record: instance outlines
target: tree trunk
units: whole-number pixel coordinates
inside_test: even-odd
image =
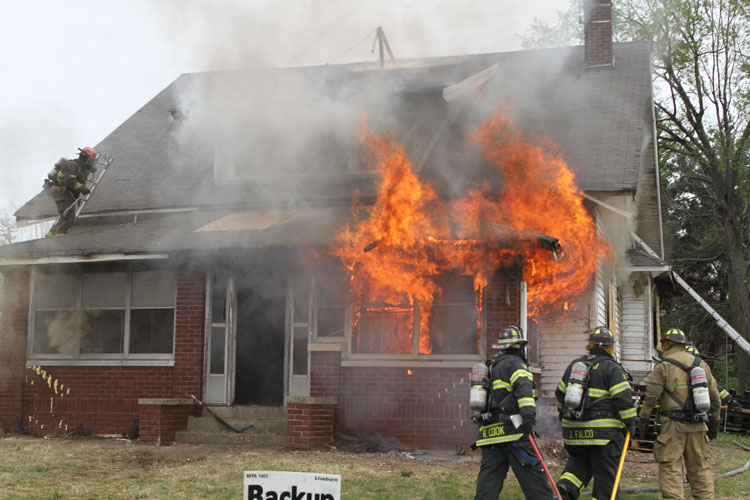
[[[729,265],[728,274],[728,288],[731,316],[729,320],[733,327],[746,339],[750,339],[750,292],[744,278],[748,275],[748,266],[744,256],[744,249],[742,245],[742,241],[738,239],[731,226],[727,228]],[[740,391],[750,389],[750,355],[737,347],[736,370]]]

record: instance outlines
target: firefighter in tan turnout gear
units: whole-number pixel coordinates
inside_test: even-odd
[[[714,497],[714,484],[708,462],[708,440],[717,437],[720,417],[720,397],[716,382],[708,365],[703,361],[686,350],[687,338],[681,330],[675,328],[667,331],[662,340],[662,360],[649,375],[644,403],[640,411],[639,430],[643,439],[652,412],[657,405],[661,407],[660,415],[661,429],[654,443],[654,458],[658,464],[662,498],[669,499],[683,499],[683,458],[692,496],[697,499],[710,499]]]
[[[510,466],[518,480],[526,498],[530,500],[543,500],[556,498],[546,478],[542,463],[535,453],[529,439],[535,425],[536,407],[536,391],[532,375],[528,370],[524,352],[525,341],[520,328],[513,326],[504,329],[499,335],[497,348],[501,351],[489,361],[489,396],[485,412],[474,413],[473,420],[480,425],[479,435],[475,445],[482,448],[482,459],[477,481],[475,500],[497,500]]]
[[[614,485],[620,457],[623,451],[626,430],[634,434],[637,414],[632,398],[632,389],[626,372],[614,358],[614,336],[607,327],[596,327],[589,336],[587,348],[588,354],[574,360],[567,368],[555,391],[565,447],[570,456],[557,485],[563,500],[577,499],[581,490],[593,478],[593,499],[610,499]]]
[[[90,190],[85,184],[89,174],[96,172],[97,152],[91,147],[79,148],[79,158],[72,160],[62,159],[55,164],[55,168],[48,174],[48,178],[45,183],[45,187],[49,187],[51,196],[55,202],[60,217],[46,235],[46,237],[59,236],[68,233],[75,220],[75,213],[74,209],[66,211],[81,195],[89,194]]]

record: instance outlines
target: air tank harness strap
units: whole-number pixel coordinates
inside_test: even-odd
[[[675,420],[686,423],[692,423],[693,419],[691,418],[690,413],[682,410],[671,410],[664,413],[666,417]]]

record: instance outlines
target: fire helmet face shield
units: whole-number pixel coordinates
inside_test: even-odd
[[[588,338],[589,344],[604,346],[614,345],[615,341],[614,336],[610,329],[604,326],[600,326],[593,329]]]
[[[497,342],[493,347],[503,350],[510,348],[514,344],[519,344],[524,347],[528,342],[524,339],[522,331],[519,327],[514,326],[510,326],[503,329],[499,334]]]
[[[683,331],[677,328],[671,328],[662,336],[662,341],[669,341],[680,344],[688,344],[687,339]]]

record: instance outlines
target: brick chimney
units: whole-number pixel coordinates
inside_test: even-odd
[[[584,0],[584,35],[585,67],[589,68],[593,67],[612,66],[614,63],[612,43],[612,0]]]

